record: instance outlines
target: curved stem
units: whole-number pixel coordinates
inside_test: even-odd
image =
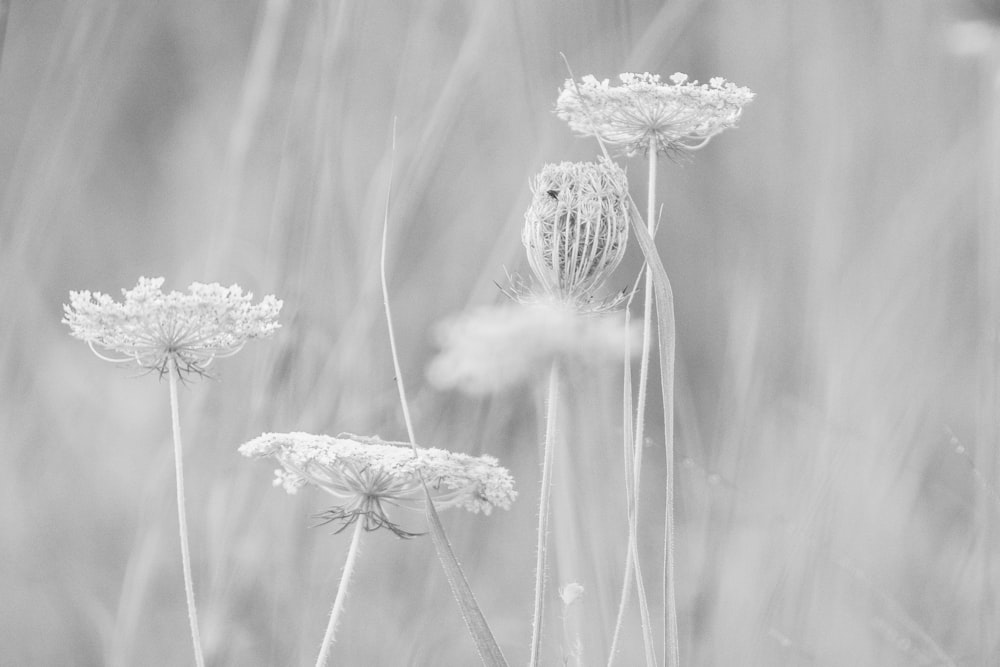
[[[666,458],[665,465],[665,525],[664,534],[663,593],[665,610],[664,621],[665,665],[672,667],[680,667],[678,628],[676,604],[674,564],[675,559],[674,498],[674,480],[673,411],[673,388],[674,384],[673,359],[673,348],[668,362],[660,365],[666,369],[662,374],[662,381],[666,414],[665,419],[666,430],[665,439]],[[672,341],[674,337],[674,314],[671,302],[669,312],[663,313],[667,321],[667,330],[663,333]]]
[[[486,667],[507,667],[507,663],[478,604],[441,523],[423,475],[418,473],[424,493],[425,513],[430,529],[430,534],[450,588],[458,604],[467,627],[474,640],[481,659]],[[386,263],[390,196],[395,150],[396,121],[394,117],[389,170],[389,178],[384,215],[380,257],[380,280],[393,364],[396,376],[396,383],[411,448],[415,457],[419,456],[396,345],[386,275]]]
[[[360,538],[363,526],[363,522],[359,520],[355,524],[351,542],[345,562],[342,575],[326,630],[323,639],[320,652],[315,667],[324,667],[328,659],[330,650],[335,640],[335,633],[338,620],[343,610],[346,599],[346,593],[355,565],[359,548]]]
[[[632,580],[634,559],[633,557],[632,540],[629,539],[627,550],[624,575],[621,596],[610,648],[608,656],[607,666],[612,667],[614,660],[617,655],[624,618],[625,611],[628,603],[628,596]]]
[[[539,511],[534,607],[532,629],[531,651],[529,665],[535,667],[539,664],[544,599],[545,577],[550,508],[552,477],[556,432],[559,386],[559,369],[558,362],[552,364],[549,376],[548,388],[546,428],[543,457],[543,464]]]
[[[175,461],[177,502],[182,563],[189,622],[197,667],[204,667],[205,663],[202,650],[194,596],[188,540],[188,533],[186,517],[182,453],[182,445],[179,418],[177,382],[179,371],[175,359],[171,357],[168,371],[170,395],[172,427]]]
[[[623,364],[623,463],[627,517],[629,532],[620,600],[607,662],[608,667],[613,665],[618,649],[633,576],[635,536],[636,528],[633,520],[635,497],[633,490],[634,468],[634,432],[632,392],[631,351],[628,342],[626,342]],[[629,330],[631,326],[630,307],[639,281],[642,277],[641,272],[624,311],[625,330]]]

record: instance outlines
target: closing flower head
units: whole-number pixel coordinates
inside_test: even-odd
[[[622,349],[631,337],[622,320],[608,314],[624,300],[623,293],[602,299],[596,294],[624,256],[628,233],[630,204],[626,177],[621,168],[609,161],[547,164],[531,183],[532,202],[525,214],[522,240],[534,280],[529,284],[514,278],[504,291],[515,303],[476,309],[449,319],[438,326],[437,337],[442,350],[428,368],[428,380],[439,389],[458,389],[475,395],[501,391],[529,379],[558,359],[578,365],[620,360]]]
[[[572,304],[585,312],[594,301],[594,292],[601,287],[623,258],[628,236],[629,214],[628,185],[624,171],[612,162],[603,159],[599,162],[566,162],[546,165],[531,183],[532,202],[525,214],[522,240],[532,272],[545,298]]]
[[[416,535],[403,530],[387,517],[387,505],[419,509],[424,501],[421,479],[426,483],[437,509],[459,506],[471,511],[489,514],[494,507],[508,509],[516,496],[513,480],[508,471],[489,455],[476,457],[435,448],[419,449],[416,456],[409,445],[385,442],[378,438],[341,434],[336,437],[295,432],[291,433],[266,433],[239,447],[240,453],[251,458],[275,458],[282,467],[276,471],[275,483],[290,493],[309,483],[333,495],[340,503],[320,516],[325,522],[338,522],[342,525],[338,532],[358,521],[369,531],[385,527],[402,538]]]
[[[621,86],[610,86],[608,80],[599,81],[589,74],[579,82],[567,80],[561,90],[556,105],[556,115],[567,121],[574,131],[587,136],[598,136],[607,143],[620,148],[628,155],[648,152],[652,143],[657,152],[668,153],[701,148],[715,135],[735,125],[742,113],[742,108],[755,97],[748,88],[738,86],[720,77],[712,78],[708,84],[700,84],[681,72],[671,75],[669,83],[661,82],[659,75],[625,73],[620,75]]]
[[[204,375],[214,358],[231,356],[239,351],[249,339],[268,337],[280,326],[276,321],[282,302],[273,296],[265,296],[259,304],[252,305],[252,293],[244,294],[238,284],[226,288],[216,284],[192,283],[187,294],[173,291],[165,295],[161,290],[164,278],[142,278],[134,289],[123,291],[123,302],[117,302],[109,295],[87,291],[70,292],[70,305],[64,305],[65,316],[63,322],[70,326],[72,336],[87,342],[98,357],[112,362],[133,362],[142,368],[158,371],[161,376],[169,371],[172,364],[176,364],[177,372]],[[99,349],[120,356],[105,356]]]

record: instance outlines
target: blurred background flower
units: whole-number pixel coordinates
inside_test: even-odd
[[[572,304],[543,299],[534,303],[515,303],[480,307],[446,319],[436,327],[441,353],[432,360],[427,371],[427,378],[437,389],[458,389],[474,395],[498,392],[532,380],[544,379],[552,363],[561,361],[580,370],[591,369],[601,365],[621,363],[626,345],[630,345],[633,352],[638,352],[637,329],[627,329],[622,314],[580,314]]]

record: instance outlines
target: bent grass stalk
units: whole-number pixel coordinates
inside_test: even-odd
[[[425,498],[425,512],[430,528],[430,534],[450,588],[469,631],[473,638],[481,661],[488,667],[507,667],[507,662],[478,604],[441,523],[425,480],[421,473],[420,478]],[[389,171],[380,253],[380,279],[384,309],[397,388],[410,446],[414,456],[418,455],[415,434],[406,394],[394,332],[387,281],[386,263],[390,199],[395,152],[396,122],[394,117],[393,124]]]
[[[633,446],[631,357],[627,342],[623,360],[623,438],[624,470],[626,505],[629,533],[622,588],[620,600],[607,661],[608,667],[612,666],[617,652],[631,581],[633,563],[632,538],[633,530],[632,521],[633,503],[634,499],[631,484],[630,472],[633,468]],[[630,323],[631,298],[634,294],[634,290],[624,309],[624,317],[627,329]]]
[[[634,443],[631,360],[631,354],[627,342],[623,362],[623,423],[624,427],[623,440],[626,506],[629,531],[626,559],[620,601],[607,662],[608,667],[612,665],[616,656],[632,581],[633,572],[636,572],[637,595],[643,627],[644,642],[648,659],[654,643],[652,637],[642,572],[637,557],[637,534],[638,530],[635,509],[638,503],[638,494],[634,489],[634,485],[638,479],[641,468],[636,468]],[[642,277],[640,274],[624,309],[624,317],[627,330],[630,325],[630,310],[633,297]]]
[[[347,589],[354,570],[355,564],[359,550],[360,539],[364,524],[364,521],[357,521],[355,526],[345,562],[342,575],[321,647],[315,667],[323,667],[327,662],[331,648],[335,640],[335,634],[338,621],[345,605]]]
[[[188,531],[186,517],[183,469],[182,444],[179,419],[178,396],[177,386],[179,371],[175,356],[170,356],[168,372],[172,430],[174,449],[176,490],[182,565],[189,622],[197,667],[205,667],[194,595],[188,539]]]
[[[546,427],[543,455],[543,465],[539,509],[534,606],[532,628],[531,650],[529,664],[533,667],[539,665],[543,619],[545,578],[547,555],[547,540],[549,529],[550,505],[559,395],[559,362],[554,362],[551,367],[548,381]]]
[[[646,258],[647,270],[652,274],[656,309],[658,340],[664,421],[665,466],[666,508],[665,514],[664,585],[665,615],[664,620],[665,628],[664,635],[666,658],[669,667],[679,667],[679,649],[677,639],[677,624],[674,587],[673,562],[674,558],[673,513],[673,427],[674,359],[676,344],[673,296],[671,285],[655,246],[652,235],[638,221],[642,218],[636,210],[632,228]]]

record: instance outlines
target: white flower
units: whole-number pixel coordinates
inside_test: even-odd
[[[572,364],[621,362],[625,344],[631,341],[633,351],[639,348],[619,315],[579,312],[575,305],[551,300],[534,303],[515,303],[492,307],[482,307],[445,321],[439,327],[437,333],[442,350],[428,368],[428,380],[439,389],[456,388],[471,394],[483,394],[500,391],[531,378],[542,369],[547,369],[553,361],[562,360]]]
[[[596,163],[590,162],[547,164],[532,182],[533,200],[525,215],[522,239],[532,271],[546,296],[568,303],[577,303],[584,307],[591,302],[593,292],[601,286],[618,265],[624,255],[628,236],[629,214],[628,184],[623,170],[609,160]]]
[[[164,374],[169,370],[171,361],[176,362],[178,372],[203,375],[214,358],[230,356],[239,351],[250,338],[269,337],[280,325],[275,321],[283,303],[272,296],[267,296],[254,306],[251,293],[244,294],[238,284],[227,288],[214,284],[192,283],[188,295],[174,291],[164,294],[161,290],[164,278],[142,278],[132,290],[123,290],[123,302],[117,302],[109,295],[87,291],[70,292],[70,305],[64,305],[65,316],[62,321],[70,327],[73,336],[87,342],[95,353],[103,359],[116,362],[135,362],[138,366]],[[109,357],[99,353],[95,346],[120,357]]]
[[[556,115],[567,121],[574,131],[587,136],[600,136],[603,141],[620,148],[628,155],[649,151],[651,141],[659,152],[667,153],[701,148],[715,135],[735,125],[742,113],[742,107],[754,99],[754,93],[716,76],[701,86],[681,72],[672,75],[669,83],[661,82],[659,75],[626,73],[619,75],[622,85],[614,87],[589,75],[577,83],[570,79],[562,87],[556,105]]]
[[[435,448],[419,449],[416,456],[409,445],[385,442],[378,438],[341,434],[336,437],[294,432],[290,433],[266,433],[240,446],[239,453],[252,458],[274,457],[283,467],[276,472],[275,484],[294,494],[301,486],[312,484],[328,492],[340,502],[337,506],[321,515],[325,522],[342,522],[341,530],[361,519],[366,531],[385,527],[401,537],[413,536],[389,520],[386,514],[386,505],[416,508],[422,507],[424,496],[420,479],[426,483],[437,509],[459,506],[471,511],[489,514],[494,507],[508,509],[516,496],[512,476],[491,456],[476,457]]]

